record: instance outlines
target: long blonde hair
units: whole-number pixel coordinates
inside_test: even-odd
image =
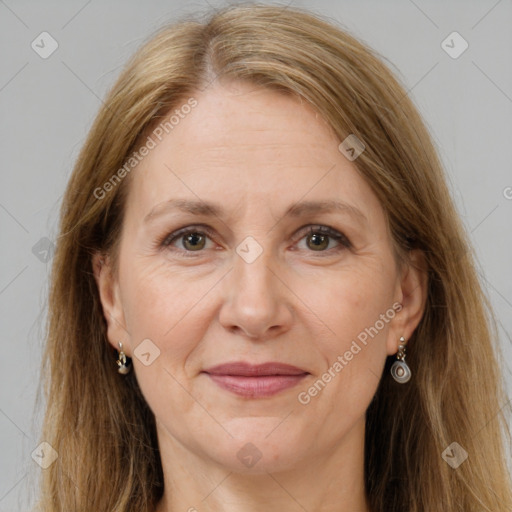
[[[332,127],[340,141],[354,133],[367,147],[354,163],[379,199],[388,217],[397,257],[406,262],[410,249],[422,249],[428,264],[428,297],[424,316],[408,344],[408,362],[414,370],[413,380],[402,387],[389,378],[389,358],[377,392],[366,413],[365,484],[371,512],[512,511],[512,499],[506,457],[508,451],[507,424],[502,405],[506,402],[498,359],[497,332],[492,311],[479,283],[472,250],[449,193],[443,170],[427,129],[403,87],[375,53],[338,27],[302,9],[260,5],[244,5],[213,12],[205,22],[190,17],[160,30],[132,58],[109,93],[88,135],[68,184],[61,211],[60,232],[53,262],[46,343],[43,365],[44,390],[47,406],[42,436],[60,455],[43,473],[38,511],[153,511],[163,492],[163,477],[153,414],[142,396],[133,372],[121,378],[115,369],[115,352],[107,341],[105,323],[90,260],[95,251],[115,254],[129,182],[128,177],[99,199],[94,191],[104,186],[140,145],[145,133],[177,106],[215,80],[244,80],[307,100]],[[446,463],[441,454],[455,440],[470,456],[456,470]]]

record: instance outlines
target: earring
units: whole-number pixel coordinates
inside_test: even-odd
[[[131,368],[131,364],[128,360],[122,348],[122,344],[123,343],[119,342],[119,348],[120,346],[119,354],[118,358],[116,362],[118,366],[118,371],[119,373],[124,375],[130,372]]]
[[[409,367],[405,361],[405,339],[402,335],[399,340],[400,342],[397,355],[397,360],[393,364],[390,371],[392,376],[397,382],[402,384],[408,382],[411,377],[411,371]]]

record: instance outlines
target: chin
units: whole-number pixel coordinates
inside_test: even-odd
[[[290,470],[294,468],[305,455],[305,448],[312,445],[312,441],[301,437],[297,431],[291,428],[289,423],[283,421],[283,418],[271,417],[245,417],[234,419],[225,423],[225,429],[234,436],[210,443],[210,457],[227,469],[236,473],[253,474],[263,474]],[[211,446],[216,446],[215,452],[211,454]]]

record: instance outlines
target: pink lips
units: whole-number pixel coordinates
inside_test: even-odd
[[[310,373],[291,365],[274,362],[270,362],[258,365],[253,365],[243,362],[236,362],[218,365],[204,370],[214,382],[222,388],[230,391],[241,396],[254,398],[271,396],[279,392],[294,386]]]

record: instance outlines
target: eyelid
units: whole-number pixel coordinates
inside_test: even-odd
[[[208,226],[200,224],[195,225],[189,225],[167,234],[161,241],[159,245],[165,246],[169,246],[171,242],[175,240],[188,233],[195,232],[202,233],[206,234],[209,238],[214,238],[214,232]]]
[[[302,227],[295,237],[296,243],[304,238],[308,234],[315,234],[317,233],[328,236],[338,242],[343,247],[347,249],[352,248],[352,243],[344,233],[327,225],[321,224],[312,224]],[[324,251],[309,251],[313,253],[317,252],[319,254],[332,254],[332,252],[340,248],[331,248],[330,250]]]
[[[328,236],[338,242],[338,244],[347,249],[353,246],[345,234],[336,229],[324,224],[310,224],[300,228],[293,236],[294,244],[300,241],[307,235],[317,233]],[[200,224],[188,225],[169,233],[162,239],[157,242],[157,247],[169,248],[174,241],[178,240],[185,234],[194,232],[205,235],[212,240],[215,241],[215,233],[209,226]],[[313,253],[318,252],[318,254],[332,254],[333,251],[340,250],[339,246],[325,251],[309,251]],[[188,251],[175,248],[179,252],[192,256],[196,253],[204,252],[204,250],[194,251]]]

